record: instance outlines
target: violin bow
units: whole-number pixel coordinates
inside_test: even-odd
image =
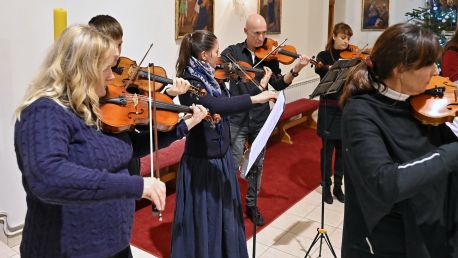
[[[156,114],[155,90],[152,92],[151,82],[151,74],[150,69],[152,65],[154,74],[154,65],[150,64],[148,66],[148,79],[149,103],[151,107],[149,113],[149,128],[150,150],[150,165],[151,163],[150,169],[152,177],[155,173],[157,178],[160,182],[160,171],[158,153],[158,141],[157,124],[152,122],[155,120],[157,121]],[[162,216],[162,211],[158,209],[159,220],[161,223],[163,219]],[[154,149],[153,146],[153,135],[154,137]],[[153,84],[154,82],[154,76],[153,78]],[[153,151],[156,150],[156,152]],[[156,164],[156,166],[153,165]]]
[[[252,67],[255,68],[263,61],[279,48],[285,44],[285,43],[288,39],[287,38],[281,43],[277,45],[279,46],[277,46],[271,50],[268,54]]]
[[[366,43],[360,50],[357,54],[358,54],[358,55],[363,53],[364,50],[368,47],[368,43]]]
[[[246,76],[250,81],[260,89],[263,91],[265,90],[261,85],[248,74],[246,73],[242,67],[240,67],[240,66],[235,59],[236,58],[233,58],[231,54],[230,55],[229,53],[224,56],[229,59],[230,62]]]
[[[153,43],[151,43],[149,47],[143,57],[140,62],[137,66],[135,71],[131,77],[129,74],[129,79],[125,86],[126,89],[131,83],[132,83],[134,79],[137,75],[141,67],[141,65],[145,59],[153,45]]]

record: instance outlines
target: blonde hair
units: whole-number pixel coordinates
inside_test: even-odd
[[[64,107],[69,108],[84,121],[87,125],[100,127],[99,116],[99,98],[96,92],[96,88],[105,83],[103,74],[108,58],[111,54],[116,54],[116,47],[111,38],[105,36],[92,27],[87,25],[75,25],[66,29],[61,35],[59,39],[48,53],[35,78],[31,83],[26,93],[23,101],[16,110],[15,115],[19,121],[21,112],[39,98],[44,97],[51,99]]]

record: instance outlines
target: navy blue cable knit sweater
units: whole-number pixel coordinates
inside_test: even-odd
[[[42,98],[34,102],[22,112],[20,121],[15,124],[15,148],[19,167],[22,173],[23,183],[27,196],[27,212],[21,246],[21,258],[60,257],[105,257],[115,254],[129,245],[135,203],[135,199],[140,199],[143,191],[143,179],[138,176],[129,176],[127,165],[132,155],[132,148],[127,142],[106,135],[92,127],[85,125],[81,118],[49,99]]]

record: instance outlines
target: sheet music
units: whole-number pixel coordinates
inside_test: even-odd
[[[261,152],[266,144],[281,115],[282,115],[284,108],[285,101],[284,92],[280,91],[278,95],[277,99],[266,121],[261,129],[259,133],[251,145],[248,156],[242,165],[241,170],[241,174],[245,177]]]

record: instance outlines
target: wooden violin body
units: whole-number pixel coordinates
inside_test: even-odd
[[[245,80],[254,79],[256,74],[263,74],[266,72],[262,69],[254,68],[248,63],[243,61],[237,61],[236,63],[228,62],[224,62],[220,59],[219,59],[215,68],[215,72],[214,76],[217,81],[223,81],[229,78],[236,80],[240,79],[240,78]]]
[[[152,107],[151,103],[154,102],[155,108],[155,116],[152,118],[157,130],[165,132],[172,130],[179,121],[179,113],[192,113],[191,107],[176,104],[166,95],[159,92],[154,93],[153,98],[135,93],[130,93],[122,86],[107,85],[107,95],[100,99],[100,114],[103,130],[107,132],[118,133],[131,130],[137,125],[145,125],[149,124],[149,117]],[[213,124],[218,123],[221,119],[220,114],[208,114],[205,119]]]
[[[256,49],[255,54],[257,58],[268,60],[276,59],[283,64],[288,65],[294,62],[294,60],[300,57],[295,47],[291,45],[284,45],[278,48],[274,52],[273,50],[278,46],[278,42],[270,38],[266,38],[263,46]],[[313,67],[314,64],[318,69],[324,66],[322,62],[314,60],[313,57],[310,59],[310,63]]]
[[[129,93],[135,93],[144,95],[148,95],[149,89],[149,79],[151,82],[151,87],[153,91],[157,91],[161,89],[166,85],[173,84],[173,80],[168,78],[167,77],[165,69],[163,67],[159,66],[150,67],[148,73],[148,68],[143,67],[137,68],[136,62],[126,57],[120,57],[116,66],[112,68],[115,79],[109,83],[114,86],[122,86],[126,88]],[[204,96],[208,93],[204,90],[191,85],[188,91],[199,96]]]
[[[291,45],[284,45],[278,48],[274,52],[273,50],[278,46],[278,42],[270,38],[266,38],[264,44],[260,47],[256,49],[255,54],[257,58],[268,60],[276,59],[281,63],[287,65],[291,64],[296,59],[300,56],[297,52],[296,48]]]
[[[116,65],[112,69],[115,79],[110,83],[115,86],[123,86],[127,88],[132,88],[137,89],[138,93],[143,92],[148,92],[149,87],[147,78],[139,78],[139,74],[148,73],[148,67],[138,67],[136,61],[133,60],[127,57],[120,57]],[[166,72],[164,68],[160,66],[151,66],[149,69],[152,74],[166,78],[167,77]],[[157,91],[162,89],[167,83],[151,80],[151,86],[152,90]],[[128,91],[133,93],[132,89]]]
[[[425,92],[412,98],[410,102],[413,109],[414,116],[421,121],[426,124],[438,125],[447,122],[452,122],[455,117],[458,113],[457,85],[445,77],[437,76],[433,76],[429,83]]]
[[[100,100],[100,111],[102,126],[105,131],[116,133],[133,129],[137,125],[144,125],[149,124],[149,113],[151,109],[149,102],[149,97],[137,94],[131,94],[123,87],[108,85],[106,96]],[[155,91],[154,98],[156,109],[156,116],[154,121],[159,131],[168,131],[172,130],[179,120],[178,113],[183,112],[189,113],[193,111],[189,107],[185,106],[177,105],[166,95]]]
[[[366,48],[360,49],[358,46],[349,44],[348,50],[340,52],[340,57],[344,59],[350,59],[357,58],[363,60],[364,60],[370,56],[370,51]]]

